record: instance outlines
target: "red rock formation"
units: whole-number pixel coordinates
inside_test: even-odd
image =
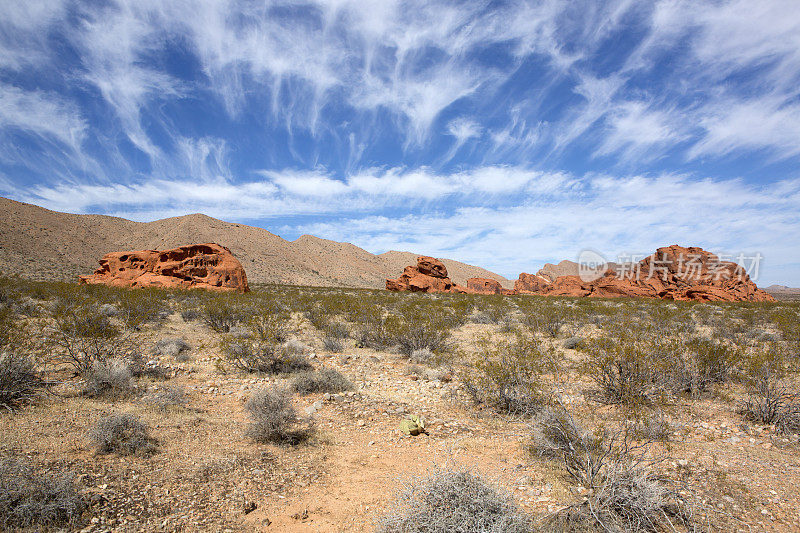
[[[756,286],[742,267],[733,262],[721,261],[717,256],[698,247],[672,246],[660,248],[652,255],[637,263],[608,264],[609,268],[602,274],[586,280],[577,275],[560,275],[554,278],[553,269],[579,268],[577,263],[563,261],[557,266],[551,265],[535,274],[521,273],[513,291],[505,289],[495,280],[483,278],[469,278],[466,288],[456,285],[448,278],[445,266],[434,258],[422,256],[417,259],[417,266],[407,266],[399,279],[386,279],[386,289],[396,291],[433,292],[451,292],[485,294],[533,294],[553,296],[600,297],[637,297],[673,300],[726,301],[774,301],[773,297]]]
[[[717,256],[698,247],[684,247],[674,245],[660,248],[652,255],[635,264],[621,264],[615,269],[609,269],[600,278],[590,281],[585,281],[576,275],[560,276],[548,283],[547,276],[522,274],[515,284],[518,293],[528,293],[548,295],[604,297],[641,297],[674,300],[727,301],[774,301],[773,297],[756,286],[742,267],[736,263],[720,260]]]
[[[466,290],[468,293],[481,294],[513,294],[514,291],[503,288],[499,282],[495,280],[486,278],[467,278]]]
[[[249,292],[246,274],[241,264],[227,248],[213,243],[182,246],[174,249],[162,251],[153,250],[118,252],[108,253],[99,260],[100,266],[93,275],[80,277],[80,283],[99,284],[121,287],[202,288],[212,290]]]
[[[393,291],[432,292],[468,292],[464,288],[457,285],[447,276],[447,270],[443,263],[434,258],[420,255],[417,259],[417,266],[407,266],[399,278],[386,280],[386,289]]]

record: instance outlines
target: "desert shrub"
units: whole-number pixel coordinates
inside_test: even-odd
[[[185,407],[188,400],[187,396],[183,388],[177,387],[160,387],[155,390],[148,393],[141,398],[144,402],[160,410],[164,411],[172,407]]]
[[[91,369],[84,374],[86,382],[82,392],[85,396],[95,397],[107,395],[117,397],[125,396],[133,392],[134,388],[133,377],[129,364],[125,361],[120,359],[112,359],[105,361],[94,361]]]
[[[344,347],[342,341],[336,337],[327,336],[323,338],[323,345],[324,349],[330,352],[335,353],[340,353],[344,351]]]
[[[627,428],[615,434],[604,431],[589,434],[582,429],[564,408],[542,410],[533,423],[532,453],[563,465],[570,479],[586,491],[586,496],[580,501],[561,509],[546,520],[547,530],[574,531],[675,531],[678,526],[686,530],[690,526],[686,502],[681,495],[664,480],[657,478],[653,472],[654,460],[645,459],[649,443],[633,444]]]
[[[649,405],[657,391],[657,384],[664,376],[658,372],[659,366],[652,356],[651,352],[642,349],[633,342],[618,342],[609,338],[601,338],[595,340],[585,348],[588,353],[585,369],[588,375],[598,387],[601,398],[610,403],[618,403],[631,406]]]
[[[246,319],[246,313],[242,306],[238,305],[233,301],[220,297],[208,299],[202,307],[200,312],[203,322],[214,331],[218,333],[229,333],[233,327],[238,325]]]
[[[327,337],[331,337],[337,339],[347,339],[350,335],[349,327],[345,323],[338,321],[331,321],[322,329]]]
[[[252,420],[246,432],[255,442],[276,442],[297,443],[309,437],[311,433],[311,427],[298,417],[297,413],[292,404],[291,394],[287,389],[275,386],[257,391],[246,401],[245,408]]]
[[[291,373],[310,369],[311,365],[307,357],[289,352],[282,347],[260,342],[246,337],[225,340],[221,346],[226,359],[235,367],[246,372],[257,372],[270,374]]]
[[[513,415],[529,415],[537,412],[551,400],[550,393],[545,389],[542,377],[545,372],[558,370],[555,361],[550,354],[543,352],[536,341],[530,337],[519,337],[511,342],[491,342],[487,338],[479,342],[478,360],[473,369],[465,378],[464,383],[466,390],[473,402],[479,405],[486,405],[497,411]]]
[[[747,397],[739,404],[737,411],[747,420],[763,424],[773,425],[782,432],[795,432],[800,431],[800,393],[786,381],[778,377],[766,368],[759,375],[751,379]]]
[[[533,530],[532,522],[513,502],[510,496],[497,490],[475,474],[462,470],[436,468],[430,477],[414,479],[394,502],[390,511],[380,519],[377,530],[382,533],[424,533],[475,532],[495,533],[518,532],[528,532]]]
[[[118,316],[128,329],[138,330],[148,323],[157,322],[164,319],[169,313],[169,307],[166,299],[168,294],[164,289],[151,288],[139,288],[135,289],[128,289],[121,291],[118,306]]]
[[[650,441],[660,441],[664,442],[668,441],[673,430],[670,420],[663,412],[659,410],[641,418],[631,427],[632,434],[638,439]]]
[[[403,370],[404,374],[409,375],[415,375],[427,381],[437,381],[450,382],[453,376],[453,369],[449,367],[428,368],[413,364],[411,365],[406,365]]]
[[[113,414],[99,420],[91,433],[91,438],[96,446],[99,453],[116,453],[120,455],[130,455],[149,456],[157,451],[156,440],[150,436],[147,426],[132,414]]]
[[[311,348],[307,345],[301,341],[297,339],[290,339],[284,344],[283,349],[288,353],[292,355],[299,355],[297,356],[305,355],[311,352]]]
[[[359,315],[355,333],[356,345],[360,347],[369,347],[378,350],[383,350],[395,344],[395,338],[394,331],[399,327],[400,321],[398,317],[391,315],[383,317],[380,310],[376,309],[374,313]]]
[[[33,401],[39,392],[46,384],[40,373],[31,359],[28,355],[11,351],[0,352],[0,408],[13,410]]]
[[[343,374],[334,369],[326,368],[316,371],[307,371],[299,373],[293,377],[291,385],[294,391],[303,394],[318,392],[324,392],[333,393],[351,390],[355,387]]]
[[[195,321],[201,318],[201,313],[198,309],[190,308],[189,309],[185,309],[180,312],[180,316],[184,322],[190,322]]]
[[[54,326],[45,328],[48,343],[52,346],[54,352],[79,373],[84,373],[90,370],[96,361],[105,361],[117,358],[132,360],[142,358],[138,346],[131,337],[123,333],[104,315],[93,305],[71,305],[67,303],[56,306]]]
[[[33,528],[39,530],[69,526],[76,526],[86,505],[70,475],[55,476],[38,471],[26,462],[13,458],[0,458],[0,529],[9,530],[20,528]]]
[[[186,361],[189,359],[188,352],[191,351],[191,346],[183,340],[179,338],[168,338],[157,341],[154,349],[158,355],[169,357],[172,357],[180,361]]]
[[[673,380],[675,390],[682,392],[687,392],[695,396],[707,390],[711,384],[728,381],[736,371],[737,363],[741,358],[739,351],[719,342],[695,337],[688,340],[684,345],[685,350],[681,356],[671,358],[671,364],[666,368]]]
[[[288,315],[282,312],[262,312],[250,316],[246,324],[248,332],[261,343],[275,344],[276,345],[286,342],[290,332]]]
[[[436,361],[436,356],[431,350],[426,348],[424,348],[415,350],[411,353],[409,358],[413,363],[422,364],[432,364]]]
[[[541,332],[553,338],[557,337],[560,331],[572,321],[575,317],[574,311],[561,303],[541,298],[531,299],[523,309],[523,317],[521,322],[533,332]]]
[[[408,325],[397,329],[394,335],[394,342],[400,346],[400,351],[409,357],[414,351],[426,349],[435,352],[442,352],[447,351],[451,346],[450,339],[450,331],[446,326],[432,322],[421,322]]]

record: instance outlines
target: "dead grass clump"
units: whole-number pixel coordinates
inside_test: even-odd
[[[91,369],[85,373],[86,382],[81,394],[92,397],[106,396],[115,397],[123,397],[129,395],[134,391],[135,387],[133,380],[133,375],[130,366],[126,361],[119,359],[114,359],[106,361],[95,361]]]
[[[487,533],[528,532],[533,530],[532,521],[516,506],[508,495],[495,489],[481,478],[467,471],[437,468],[430,477],[413,479],[396,500],[391,511],[380,519],[377,529],[379,533],[408,533],[483,532]]]
[[[28,355],[12,352],[0,353],[0,408],[13,410],[33,401],[39,392],[46,384],[40,373]]]
[[[312,349],[307,345],[301,341],[297,339],[290,339],[284,343],[283,348],[288,354],[295,355],[306,355],[311,353]]]
[[[150,456],[157,451],[156,440],[150,436],[147,426],[134,415],[130,414],[113,414],[98,420],[91,434],[91,438],[97,448],[98,453],[116,453],[120,455]]]
[[[86,506],[70,475],[54,476],[36,470],[31,465],[14,458],[1,458],[0,463],[0,528],[7,530],[19,528],[33,528],[37,530],[70,526],[77,526],[80,517]]]
[[[592,434],[585,432],[564,408],[542,410],[533,423],[532,453],[563,465],[570,479],[578,485],[578,491],[583,494],[582,499],[560,510],[546,519],[546,526],[552,531],[665,531],[688,530],[690,519],[685,500],[665,480],[657,478],[652,470],[656,460],[646,458],[650,443],[634,444],[627,430],[613,434],[603,431]]]
[[[274,442],[295,444],[305,440],[310,437],[312,430],[309,422],[300,419],[292,403],[291,393],[285,388],[275,386],[257,391],[246,401],[245,408],[252,419],[246,433],[254,440],[261,443]]]
[[[292,380],[291,386],[294,391],[303,394],[322,392],[333,393],[353,390],[354,386],[345,376],[336,370],[331,368],[324,368],[317,371],[307,371],[297,374]]]
[[[753,422],[764,424],[773,425],[780,431],[787,433],[800,431],[800,393],[787,382],[779,378],[771,372],[764,370],[755,378],[751,382],[747,397],[739,405],[737,411],[746,419]]]

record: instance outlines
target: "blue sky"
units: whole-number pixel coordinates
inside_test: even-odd
[[[471,262],[513,278],[550,260],[573,259],[586,247],[614,258],[619,253],[647,253],[664,244],[698,245],[724,254],[762,253],[759,283],[800,284],[800,14],[796,0],[662,1],[485,1],[454,2],[371,0],[288,1],[156,0],[80,1],[1,0],[0,27],[0,195],[61,211],[110,214],[143,221],[197,212],[263,227],[290,240],[305,233],[352,243],[376,253],[396,248]]]

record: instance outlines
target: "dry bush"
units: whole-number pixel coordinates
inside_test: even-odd
[[[29,355],[9,351],[0,353],[0,408],[13,410],[33,401],[46,384]]]
[[[380,519],[377,529],[379,533],[426,533],[481,532],[488,533],[529,532],[533,530],[533,522],[515,504],[509,495],[498,491],[481,478],[471,472],[437,467],[429,477],[413,479],[395,501],[390,511]]]
[[[286,352],[292,355],[303,356],[311,353],[312,349],[307,345],[301,341],[297,339],[290,339],[284,343],[283,348]]]
[[[346,391],[354,389],[354,385],[342,374],[336,370],[331,368],[324,368],[317,371],[307,371],[299,373],[293,377],[291,384],[292,390],[299,393],[304,394],[321,392],[334,393]]]
[[[544,297],[545,298],[531,298],[522,309],[523,315],[521,322],[533,332],[541,332],[553,338],[557,337],[559,333],[562,329],[575,320],[576,314],[572,308],[566,306],[563,302],[557,301]]]
[[[738,406],[737,411],[746,419],[753,422],[764,424],[773,425],[780,431],[787,433],[800,431],[800,392],[785,380],[781,379],[774,373],[765,368],[759,375],[751,379],[748,395]]]
[[[337,339],[347,339],[350,335],[350,331],[348,325],[342,322],[338,321],[330,321],[323,329],[326,336]]]
[[[191,346],[185,341],[179,338],[168,338],[157,341],[154,352],[161,356],[170,357],[183,362],[188,361],[189,357],[188,353],[192,350]]]
[[[112,359],[107,361],[95,361],[91,369],[84,374],[86,381],[82,393],[87,396],[94,397],[106,396],[115,397],[123,397],[131,394],[135,389],[132,372],[130,366],[126,361],[119,359]]]
[[[479,342],[478,362],[474,365],[474,369],[464,378],[464,385],[473,402],[479,405],[486,405],[499,412],[514,415],[530,415],[537,412],[552,400],[550,392],[546,390],[542,376],[546,372],[558,372],[557,364],[552,354],[542,350],[535,339],[521,336],[511,342],[492,342],[487,338]]]
[[[97,448],[98,453],[116,453],[120,455],[150,456],[157,451],[157,441],[150,436],[147,426],[134,415],[130,414],[113,414],[99,420],[89,435]]]
[[[344,347],[342,341],[336,337],[327,336],[323,338],[323,346],[325,350],[334,353],[340,353],[344,351]]]
[[[180,387],[160,387],[143,396],[142,400],[146,403],[160,410],[165,411],[171,408],[180,408],[185,407],[188,401],[187,395],[184,389]]]
[[[191,322],[197,320],[201,318],[201,313],[198,309],[190,308],[189,309],[185,309],[180,312],[180,316],[184,322]]]
[[[307,357],[288,352],[284,347],[262,343],[253,339],[243,337],[225,340],[222,345],[222,349],[227,361],[240,370],[251,373],[255,372],[271,374],[289,373],[310,370],[312,366]]]
[[[613,435],[605,431],[592,434],[586,433],[564,408],[542,410],[533,423],[532,453],[563,465],[570,479],[583,489],[585,495],[582,500],[566,507],[546,519],[545,524],[549,531],[596,531],[629,532],[690,530],[690,518],[686,501],[666,480],[657,478],[653,472],[654,460],[645,458],[650,443],[633,444],[627,428]]]
[[[310,437],[312,429],[308,422],[301,420],[292,404],[291,393],[285,388],[271,385],[271,387],[257,391],[250,396],[245,405],[246,410],[250,416],[251,422],[247,430],[247,435],[257,442],[274,442],[296,444]]]
[[[415,350],[410,354],[409,360],[414,363],[421,364],[434,364],[436,361],[436,355],[430,350],[426,348]]]
[[[75,305],[74,302],[61,302],[56,306],[54,326],[45,326],[46,342],[57,356],[72,366],[78,373],[82,374],[91,370],[96,361],[107,361],[113,359],[125,359],[132,362],[141,359],[141,352],[138,345],[132,337],[122,332],[110,322],[109,318],[102,314],[95,305],[87,304]]]
[[[55,476],[38,471],[26,462],[13,458],[0,458],[0,528],[7,531],[19,528],[31,528],[39,531],[53,528],[76,527],[86,505],[70,475]]]

